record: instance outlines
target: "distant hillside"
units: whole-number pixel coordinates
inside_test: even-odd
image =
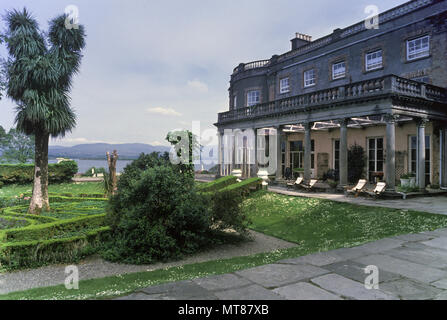
[[[169,151],[171,147],[161,146],[154,146],[147,144],[136,143],[122,144],[114,144],[99,143],[95,144],[81,144],[70,147],[56,146],[49,146],[49,157],[54,158],[59,157],[79,159],[105,159],[107,151],[111,152],[117,149],[120,159],[135,159],[142,153],[162,152]]]

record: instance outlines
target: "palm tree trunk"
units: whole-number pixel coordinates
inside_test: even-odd
[[[29,213],[34,214],[39,214],[43,211],[47,211],[50,209],[48,193],[48,156],[49,134],[44,132],[38,132],[35,136],[35,164],[34,181],[32,198],[30,204]]]

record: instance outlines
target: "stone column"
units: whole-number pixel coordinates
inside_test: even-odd
[[[253,175],[256,176],[257,176],[258,170],[258,154],[257,156],[258,148],[258,130],[256,127],[254,130],[255,135],[254,140],[254,166],[253,171],[254,169]]]
[[[395,188],[396,175],[395,162],[395,127],[396,117],[391,114],[385,116],[386,126],[386,181],[388,190],[394,190]]]
[[[219,172],[220,176],[224,176],[224,171],[223,150],[223,136],[222,132],[218,131],[218,154]]]
[[[281,179],[282,179],[282,169],[281,165],[282,159],[281,147],[282,137],[282,128],[281,126],[277,126],[276,128],[275,126],[276,132],[276,179],[277,181]]]
[[[427,121],[426,119],[418,119],[417,146],[417,182],[418,186],[421,190],[425,190],[425,173],[426,175],[425,168],[425,129]]]
[[[311,177],[311,129],[313,125],[313,123],[309,122],[303,124],[305,129],[304,140],[304,159],[303,163],[304,169],[304,179],[306,182],[310,181]]]
[[[440,132],[440,186],[446,188],[447,186],[447,124],[443,124],[443,127]]]
[[[340,180],[340,187],[345,187],[348,183],[348,152],[347,131],[347,127],[349,120],[350,119],[341,119],[340,121],[339,119],[340,129],[340,168],[339,172]]]

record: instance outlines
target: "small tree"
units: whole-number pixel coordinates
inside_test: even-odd
[[[348,178],[349,182],[354,183],[363,177],[366,162],[366,158],[364,150],[360,145],[354,144],[349,148],[348,153]]]
[[[48,152],[49,136],[58,137],[63,136],[74,128],[76,123],[76,117],[70,106],[70,100],[68,95],[71,89],[73,76],[78,72],[82,56],[81,52],[85,45],[85,35],[84,28],[81,24],[74,28],[66,28],[66,21],[69,17],[64,14],[50,21],[49,33],[42,33],[39,29],[37,21],[31,16],[27,10],[21,11],[14,10],[7,13],[6,18],[7,31],[4,37],[10,58],[5,64],[6,87],[8,96],[17,103],[15,122],[19,131],[27,135],[35,135],[35,168],[33,193],[29,209],[29,213],[38,214],[43,210],[49,210],[48,185]]]
[[[21,132],[15,129],[11,128],[9,132],[4,134],[0,132],[0,149],[2,149],[2,156],[0,157],[0,161],[9,162],[14,162],[25,163],[29,160],[34,158],[35,152],[35,141],[34,136],[28,136]],[[3,127],[0,130],[4,132]]]
[[[111,155],[110,152],[107,152],[107,160],[109,169],[108,173],[104,175],[105,186],[106,190],[108,196],[115,195],[117,190],[117,182],[116,165],[118,158],[118,154],[116,150],[115,149]]]

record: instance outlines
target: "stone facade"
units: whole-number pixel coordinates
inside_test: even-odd
[[[329,169],[337,169],[340,174],[340,185],[347,184],[347,149],[354,144],[362,146],[368,156],[364,175],[377,174],[387,181],[391,190],[403,173],[418,172],[418,184],[422,189],[427,184],[447,186],[446,162],[447,152],[445,133],[447,126],[447,41],[447,1],[431,0],[413,0],[379,15],[379,29],[366,29],[364,21],[340,30],[335,30],[332,34],[314,41],[308,36],[298,34],[292,41],[292,50],[280,55],[274,55],[271,59],[241,64],[233,70],[229,89],[230,103],[230,112],[220,113],[216,125],[221,135],[227,130],[254,130],[276,128],[282,138],[270,137],[277,142],[277,169],[275,176],[281,179],[286,168],[294,169],[303,168],[305,179],[322,178]],[[381,57],[380,63],[372,70],[366,66],[366,57],[378,52]],[[258,105],[248,105],[247,92],[257,90],[260,98]],[[420,49],[424,40],[425,52],[411,57],[410,44]],[[226,164],[222,163],[222,174],[230,174],[236,163]],[[314,83],[305,83],[305,71],[314,70]],[[300,141],[302,149],[290,150],[293,141]],[[281,90],[281,79],[288,79],[288,90]],[[252,165],[251,174],[255,174],[258,166],[257,162]],[[369,144],[376,144],[380,146],[374,148],[374,160]],[[372,165],[380,169],[376,173],[369,170]],[[340,68],[345,71],[338,76],[334,72]],[[229,152],[221,144],[220,153]],[[338,144],[339,150],[335,151],[335,140]]]

